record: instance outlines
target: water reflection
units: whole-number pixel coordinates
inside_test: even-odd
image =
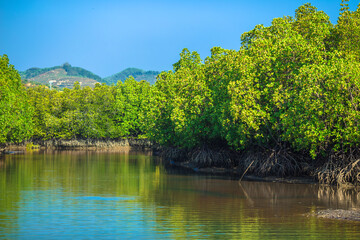
[[[48,239],[52,238],[89,238],[98,237],[102,239],[127,238],[169,238],[173,239],[184,238],[244,238],[248,239],[271,238],[283,239],[296,238],[307,238],[360,237],[358,223],[338,222],[310,217],[305,214],[318,209],[337,208],[359,208],[359,195],[355,192],[315,185],[244,182],[233,181],[209,176],[186,175],[164,168],[160,161],[149,152],[135,152],[127,150],[122,152],[76,151],[41,152],[23,155],[7,155],[0,168],[0,238]]]
[[[1,155],[0,158],[0,169],[5,167],[5,162],[3,158],[2,157]]]
[[[321,186],[318,190],[318,198],[327,205],[328,205],[335,209],[352,209],[359,208],[360,204],[360,192],[354,189],[338,188],[327,186]]]

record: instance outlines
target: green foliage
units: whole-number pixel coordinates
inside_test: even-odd
[[[326,43],[325,39],[329,38],[333,27],[329,19],[329,16],[322,11],[317,11],[316,7],[312,6],[312,5],[308,3],[299,7],[296,11],[295,16],[295,20],[293,24],[293,28],[309,42],[314,45],[315,45],[320,49],[325,48]]]
[[[355,55],[358,62],[360,59],[360,4],[356,11],[350,11],[347,4],[343,0],[340,16],[333,32],[333,36],[332,38],[334,47],[338,50],[343,52],[347,55]]]
[[[341,58],[337,55],[333,55],[330,60],[321,64],[314,64],[302,68],[294,83],[294,91],[291,106],[281,117],[286,131],[283,135],[287,140],[292,142],[294,146],[299,149],[309,149],[314,157],[320,151],[324,151],[330,149],[337,151],[341,149],[358,146],[360,141],[359,130],[359,121],[360,117],[359,112],[360,90],[360,64],[353,59],[349,58]]]
[[[149,82],[143,81],[137,82],[132,76],[123,83],[119,81],[116,87],[116,98],[115,107],[117,112],[116,117],[117,126],[119,129],[120,135],[128,137],[132,136],[135,137],[139,137],[145,133],[147,113],[148,113],[150,109],[151,89]]]
[[[148,137],[153,140],[164,146],[168,145],[174,145],[176,141],[175,127],[174,123],[171,118],[174,102],[174,97],[175,95],[173,85],[173,81],[171,80],[173,76],[173,72],[162,72],[158,77],[155,86],[152,90],[153,94],[153,97],[150,104],[152,107],[148,113],[147,118],[147,127],[146,132]]]
[[[32,109],[27,100],[26,93],[22,85],[19,73],[15,70],[13,66],[9,64],[8,56],[4,55],[0,57],[0,143],[13,142],[20,142],[31,137],[33,128],[31,119]]]
[[[120,81],[117,86],[110,86],[103,84],[96,84],[94,88],[87,87],[81,88],[78,82],[75,83],[72,89],[65,89],[62,91],[50,90],[43,86],[28,89],[29,101],[34,108],[33,120],[34,124],[34,139],[115,139],[125,137],[141,137],[144,133],[146,115],[149,110],[149,104],[151,97],[151,86],[146,81],[137,82],[132,78],[128,78],[123,85]]]
[[[35,110],[33,117],[35,125],[35,129],[34,138],[47,139],[52,139],[95,138],[95,139],[114,138],[119,137],[115,125],[116,112],[115,105],[115,88],[109,86],[97,84],[94,89],[88,87],[80,88],[80,83],[75,83],[73,89],[65,89],[61,92],[54,90],[50,90],[42,86],[35,88],[29,89],[28,93]]]
[[[211,114],[212,126],[212,134],[218,138],[226,139],[228,143],[236,148],[244,148],[254,139],[259,136],[258,132],[261,124],[266,116],[266,114],[261,108],[259,104],[260,98],[260,92],[257,88],[260,86],[255,82],[256,80],[254,70],[255,65],[251,58],[244,53],[243,49],[237,52],[227,50],[213,49],[211,58],[207,59],[206,64],[206,70],[207,83],[210,89],[213,103]]]
[[[44,86],[36,86],[38,87],[28,89],[27,92],[28,96],[28,100],[34,110],[33,113],[32,118],[34,126],[33,138],[38,139],[49,139],[53,135],[54,129],[53,130],[54,119],[53,115],[59,116],[59,107],[60,93],[54,90],[52,91]]]
[[[193,147],[203,143],[207,143],[209,139],[209,134],[211,134],[211,123],[209,118],[210,100],[210,92],[205,83],[203,65],[199,55],[195,52],[191,53],[185,48],[180,55],[180,60],[174,64],[174,71],[166,72],[160,74],[156,83],[156,94],[154,94],[154,100],[155,110],[151,113],[153,114],[150,118],[154,120],[154,123],[149,130],[149,135],[155,140],[167,145],[183,147]]]

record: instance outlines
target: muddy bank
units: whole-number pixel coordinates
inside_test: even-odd
[[[23,150],[28,148],[32,149],[37,148],[60,149],[115,149],[127,147],[142,149],[148,148],[151,149],[156,149],[159,147],[152,142],[146,139],[127,139],[109,140],[87,139],[60,140],[53,139],[55,140],[38,140],[30,142],[26,142],[19,144],[9,144],[4,147],[3,152],[14,150],[19,150],[19,149]]]
[[[360,210],[358,209],[350,210],[334,209],[336,210],[330,209],[326,209],[328,210],[322,210],[315,213],[316,216],[322,218],[332,219],[345,220],[356,221],[360,221]]]
[[[318,197],[319,203],[315,204],[321,208],[310,208],[310,213],[304,215],[310,217],[315,217],[328,219],[341,220],[345,220],[358,221],[360,225],[360,194],[359,189],[354,188],[350,189],[342,187],[316,184],[313,189],[314,189],[314,195]]]

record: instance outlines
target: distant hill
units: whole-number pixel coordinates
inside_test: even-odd
[[[78,67],[73,67],[68,63],[66,63],[61,66],[57,66],[48,68],[31,68],[23,72],[20,72],[20,75],[23,80],[27,80],[29,82],[36,82],[45,85],[49,85],[49,82],[53,80],[52,85],[55,87],[63,88],[67,87],[68,88],[72,88],[74,83],[77,81],[81,83],[81,86],[87,86],[94,87],[97,82],[101,82],[101,77],[85,69]]]
[[[150,84],[154,84],[156,80],[156,76],[161,73],[157,71],[145,71],[141,69],[135,68],[127,68],[127,69],[108,77],[102,79],[102,81],[106,83],[107,84],[115,84],[119,81],[123,81],[122,82],[130,76],[133,76],[135,80],[139,81],[144,80],[148,81]]]
[[[19,72],[22,79],[30,79],[47,72],[58,68],[62,68],[59,66],[54,66],[56,67],[46,68],[31,68],[25,71],[21,71]]]
[[[119,81],[123,81],[130,76],[133,76],[137,81],[144,80],[154,84],[156,80],[156,76],[161,72],[153,71],[145,71],[140,69],[134,68],[128,68],[120,72],[109,77],[103,78],[85,69],[78,67],[73,67],[68,63],[62,64],[64,65],[45,68],[31,68],[25,71],[19,72],[22,79],[23,80],[29,83],[37,83],[45,85],[49,85],[49,82],[52,81],[52,86],[59,88],[72,88],[74,83],[77,81],[81,83],[81,86],[87,86],[94,87],[96,83],[105,83],[109,85],[115,84]]]

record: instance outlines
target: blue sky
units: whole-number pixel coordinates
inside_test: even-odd
[[[210,54],[210,49],[215,46],[231,49],[239,49],[241,34],[252,29],[257,24],[270,25],[272,19],[288,15],[293,16],[296,8],[307,2],[326,12],[333,23],[337,22],[341,0],[271,0],[240,0],[236,1],[230,0],[215,1],[211,0],[151,1],[89,0],[0,0],[0,55],[7,54],[11,63],[19,70],[25,70],[31,67],[48,67],[62,64],[68,61],[71,65],[85,68],[103,77],[111,75],[129,67],[135,67],[147,70],[172,70],[172,64],[178,60],[179,54],[183,48],[198,52],[203,59]],[[350,1],[350,9],[355,11],[358,1]]]

